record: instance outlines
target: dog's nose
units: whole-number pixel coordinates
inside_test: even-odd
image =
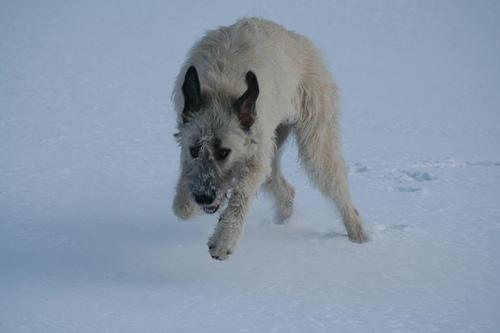
[[[194,198],[196,202],[197,203],[201,205],[210,205],[215,199],[215,197],[214,196],[202,194],[203,195],[195,195]]]

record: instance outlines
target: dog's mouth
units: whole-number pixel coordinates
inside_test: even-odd
[[[217,212],[220,208],[224,206],[229,197],[231,196],[232,191],[231,189],[226,191],[225,191],[223,195],[219,196],[213,203],[206,205],[199,205],[199,206],[203,211],[204,213],[209,214],[213,214]]]
[[[220,205],[218,204],[214,205],[206,205],[202,207],[203,211],[208,214],[213,214],[219,209]]]

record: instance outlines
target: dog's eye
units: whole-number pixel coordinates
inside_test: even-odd
[[[200,146],[194,146],[189,148],[190,149],[190,153],[192,157],[193,158],[197,158],[199,154],[200,148]]]
[[[222,160],[226,159],[229,154],[230,154],[231,150],[226,148],[219,148],[221,149],[217,149],[216,154],[217,159]]]

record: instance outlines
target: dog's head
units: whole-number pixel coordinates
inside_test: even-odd
[[[182,168],[187,180],[189,190],[195,202],[201,206],[206,213],[215,213],[222,204],[238,178],[246,170],[246,163],[255,153],[255,142],[252,138],[252,126],[256,119],[256,103],[259,92],[257,78],[252,71],[247,72],[246,77],[247,90],[240,96],[229,96],[223,91],[202,91],[196,67],[190,66],[186,73],[182,87],[182,91],[184,98],[184,107],[181,115],[182,121],[179,125],[178,139],[181,147]]]

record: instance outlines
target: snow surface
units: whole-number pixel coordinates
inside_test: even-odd
[[[500,97],[500,3],[493,1],[311,1],[257,1],[242,2],[140,1],[1,1],[0,9],[0,332],[500,332]],[[296,150],[292,142],[284,158],[286,175],[297,188],[296,212],[287,226],[274,225],[268,196],[260,194],[237,252],[225,263],[210,259],[205,243],[217,219],[210,215],[188,223],[177,221],[170,208],[178,166],[178,149],[172,136],[175,127],[170,95],[174,78],[190,45],[208,29],[234,22],[238,17],[256,15],[268,18],[310,37],[323,51],[342,91],[344,143],[353,195],[373,240],[361,246],[348,241],[336,211],[311,187],[296,162]]]

